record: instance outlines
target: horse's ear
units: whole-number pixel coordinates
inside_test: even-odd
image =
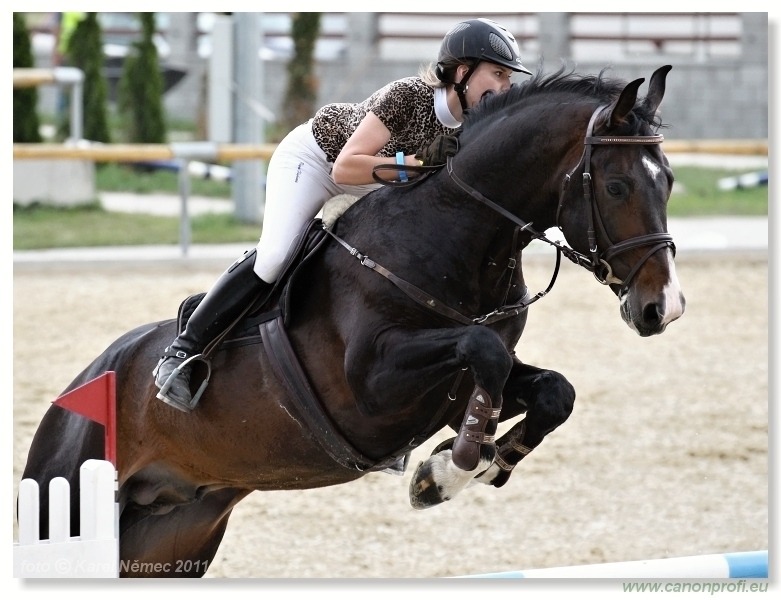
[[[651,114],[655,114],[661,102],[665,92],[665,83],[668,72],[672,69],[672,65],[665,65],[656,70],[652,75],[650,79],[648,93],[643,102],[644,107]]]
[[[614,126],[624,121],[627,116],[634,108],[637,98],[638,90],[640,86],[645,80],[644,78],[639,78],[627,84],[616,101],[612,105],[609,110],[610,115],[608,122],[608,126]]]

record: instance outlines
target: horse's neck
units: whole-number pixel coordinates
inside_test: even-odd
[[[562,189],[568,172],[576,168],[583,154],[583,137],[589,117],[593,111],[592,102],[572,102],[541,97],[476,131],[472,139],[467,140],[453,162],[456,173],[481,193],[527,223],[531,222],[539,232],[556,225],[556,215]]]
[[[498,167],[494,165],[493,169],[494,175],[473,183],[469,182],[469,172],[464,169],[465,176],[458,175],[463,183],[452,191],[457,196],[459,207],[470,206],[478,210],[478,215],[472,220],[485,231],[502,230],[505,235],[515,227],[534,226],[541,226],[543,230],[554,225],[560,185],[545,179],[543,174],[520,163]],[[485,163],[486,170],[490,163]]]

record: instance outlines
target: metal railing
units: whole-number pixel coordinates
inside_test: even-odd
[[[35,87],[43,85],[54,85],[70,88],[70,139],[79,140],[83,138],[83,96],[84,74],[82,70],[74,67],[58,67],[51,69],[35,69],[13,68],[13,88]]]

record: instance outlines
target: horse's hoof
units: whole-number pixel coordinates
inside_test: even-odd
[[[419,464],[411,480],[409,490],[410,503],[413,508],[417,510],[421,510],[441,504],[451,498],[442,496],[442,489],[436,482],[431,458]]]
[[[411,480],[409,490],[410,502],[414,509],[423,509],[438,505],[450,500],[469,485],[479,474],[487,469],[491,464],[489,459],[480,459],[477,469],[469,471],[464,470],[452,463],[452,450],[445,450],[431,456],[424,462],[419,464]]]
[[[487,485],[497,488],[502,488],[509,479],[511,472],[500,469],[495,462],[486,470],[475,477],[474,482]]]
[[[502,471],[491,481],[491,485],[496,488],[500,488],[504,486],[510,478],[510,472]]]

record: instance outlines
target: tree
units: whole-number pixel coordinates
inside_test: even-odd
[[[84,74],[83,105],[84,137],[88,140],[107,143],[111,141],[110,131],[108,123],[107,110],[108,85],[103,73],[103,65],[104,57],[101,28],[97,18],[97,12],[86,13],[78,23],[68,39],[66,54],[69,64],[82,70]],[[62,117],[66,120],[60,128],[61,133],[69,129],[67,111]]]
[[[320,32],[320,13],[304,13],[293,13],[291,32],[294,45],[294,53],[287,66],[288,76],[287,88],[283,112],[283,122],[288,132],[311,117],[315,111],[315,104],[317,99],[318,81],[313,72],[315,44]]]
[[[42,141],[39,129],[40,124],[37,112],[38,93],[35,87],[13,89],[13,143],[36,143]],[[34,61],[29,34],[23,13],[13,12],[13,68],[30,68],[34,67]]]
[[[162,97],[164,86],[157,50],[153,40],[155,32],[155,13],[139,13],[142,30],[141,39],[134,43],[124,62],[123,71],[118,90],[118,108],[122,117],[128,141],[136,143],[164,143],[167,136]]]

